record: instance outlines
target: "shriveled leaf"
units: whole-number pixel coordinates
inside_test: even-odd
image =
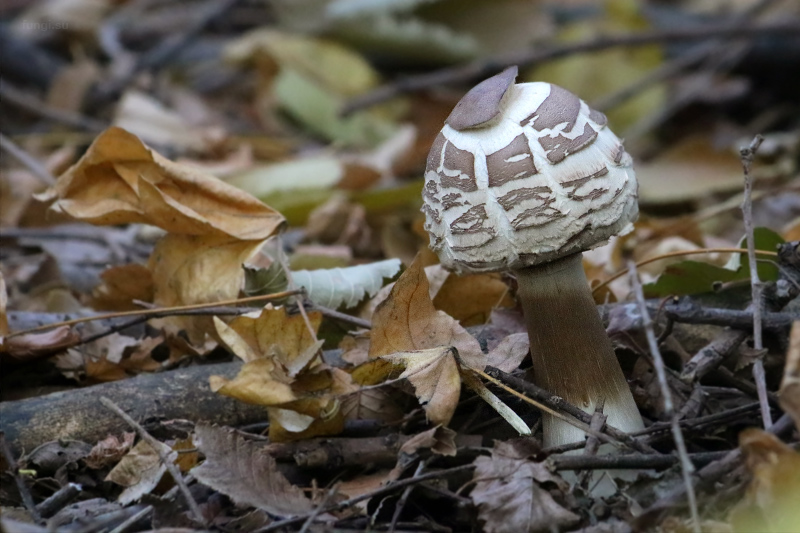
[[[479,508],[479,517],[484,523],[484,531],[491,533],[548,532],[554,530],[565,530],[579,522],[580,517],[556,502],[550,492],[542,487],[542,483],[554,484],[564,493],[568,488],[564,481],[550,473],[543,463],[535,463],[527,460],[504,457],[498,453],[490,457],[479,457],[474,461],[475,469],[473,478],[476,482],[470,497]]]
[[[209,378],[211,390],[247,403],[266,406],[275,405],[281,405],[296,400],[297,396],[292,391],[289,379],[277,366],[273,360],[266,358],[259,358],[244,364],[235,378],[231,380],[216,375]]]
[[[241,267],[260,247],[262,241],[250,240],[241,240],[213,234],[197,235],[167,234],[155,246],[148,265],[152,275],[154,286],[154,303],[161,306],[175,306],[218,301],[232,299],[237,297],[245,275]],[[159,322],[187,331],[192,342],[200,344],[208,331],[212,330],[211,320],[207,317],[170,317]]]
[[[461,388],[461,380],[452,347],[448,346],[441,346],[433,348],[410,352],[399,352],[382,356],[383,359],[405,366],[405,370],[399,377],[408,379],[415,389],[415,393],[426,413],[428,418],[432,423],[446,425],[452,417],[457,406]]]
[[[0,337],[0,351],[3,355],[3,361],[13,361],[19,363],[58,353],[80,342],[80,335],[68,326],[63,326],[41,333],[32,333],[9,338]]]
[[[493,309],[499,307],[512,307],[514,303],[507,286],[500,278],[499,274],[475,274],[462,276],[450,274],[433,299],[434,306],[456,319],[462,326],[467,327],[487,323]]]
[[[487,365],[495,367],[505,372],[512,372],[517,369],[527,355],[530,350],[530,343],[528,333],[514,333],[507,336],[496,346],[491,350],[487,356]]]
[[[409,455],[416,453],[420,449],[430,449],[434,454],[448,456],[455,456],[457,451],[455,440],[457,433],[451,429],[439,425],[416,435],[412,437],[401,446],[400,451]]]
[[[796,428],[800,429],[800,321],[794,321],[792,326],[783,377],[779,392],[779,399],[781,407],[793,418]]]
[[[147,441],[142,440],[137,443],[107,475],[106,480],[113,482],[126,488],[118,497],[118,502],[124,505],[138,500],[145,494],[149,494],[158,484],[166,470],[166,466],[160,461],[159,452],[163,453],[171,461],[175,461],[178,454],[168,446],[159,442],[159,450],[154,449]]]
[[[111,127],[98,136],[83,157],[60,177],[55,185],[42,197],[55,200],[52,209],[64,212],[76,219],[98,225],[115,225],[129,223],[144,223],[154,225],[172,233],[191,235],[209,235],[226,236],[241,240],[263,240],[278,231],[284,222],[280,214],[250,195],[194,168],[172,162],[144,145],[140,139],[121,128]]]
[[[311,502],[298,487],[294,486],[278,471],[275,459],[265,452],[260,444],[246,439],[239,434],[229,429],[200,424],[195,429],[195,441],[199,450],[206,458],[205,462],[191,471],[192,475],[202,483],[228,496],[237,503],[243,505],[251,505],[275,515],[283,517],[295,516],[310,511],[312,507]]]
[[[396,282],[388,298],[378,306],[374,314],[369,357],[374,358],[398,352],[404,352],[451,346],[456,348],[462,361],[470,367],[482,369],[485,365],[485,360],[477,340],[473,337],[451,317],[444,312],[436,310],[429,295],[429,284],[420,260],[417,258]]]
[[[143,265],[135,263],[110,267],[101,273],[101,284],[93,289],[91,304],[95,310],[122,311],[141,309],[140,305],[136,305],[133,301],[152,302],[154,297],[154,284],[150,270]]]
[[[84,458],[84,461],[89,468],[98,469],[117,463],[130,450],[133,445],[135,437],[135,433],[131,432],[124,432],[121,440],[116,435],[111,435],[95,444],[88,456]]]
[[[730,521],[737,533],[756,531],[768,533],[781,533],[794,531],[800,523],[800,508],[797,504],[800,499],[800,454],[773,435],[759,429],[747,429],[740,434],[739,442],[746,459],[746,465],[752,476],[745,499],[731,512]]]

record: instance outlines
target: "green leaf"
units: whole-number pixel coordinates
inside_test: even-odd
[[[684,261],[668,266],[655,282],[648,284],[643,287],[646,297],[664,297],[672,295],[685,295],[712,292],[716,283],[724,283],[749,280],[750,272],[746,253],[735,254],[725,268],[710,264],[696,261]],[[778,234],[767,228],[754,228],[754,234],[755,246],[756,250],[775,251],[777,245],[785,242]],[[778,268],[770,262],[759,261],[757,269],[761,281],[773,281],[778,279]],[[743,239],[740,246],[745,247],[746,243]]]
[[[349,267],[319,270],[303,270],[292,272],[292,278],[296,286],[306,288],[309,298],[317,304],[334,309],[343,306],[347,308],[355,306],[366,296],[373,297],[384,284],[383,279],[394,277],[400,271],[401,263],[399,259],[391,259],[373,263]]]

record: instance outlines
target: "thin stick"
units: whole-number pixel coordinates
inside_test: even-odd
[[[118,526],[111,530],[109,533],[123,533],[129,528],[153,512],[154,508],[152,506],[148,506],[143,509],[130,517]]]
[[[754,236],[754,231],[752,213],[752,178],[750,172],[755,154],[763,141],[763,137],[759,134],[754,137],[749,146],[740,149],[740,154],[744,177],[744,198],[741,206],[746,234],[752,296],[753,320],[753,337],[754,349],[757,355],[752,372],[757,388],[764,429],[770,427],[773,423],[767,395],[766,382],[762,356],[763,345],[762,330],[762,293],[763,285],[758,276]]]
[[[645,46],[655,43],[670,42],[705,41],[716,38],[725,39],[738,39],[760,35],[798,34],[800,27],[794,20],[776,23],[748,26],[738,24],[712,25],[620,35],[614,35],[588,39],[580,42],[549,46],[542,46],[510,52],[462,65],[399,79],[353,99],[345,104],[342,114],[346,115],[363,108],[369,107],[403,94],[449,83],[469,81],[494,74],[506,67],[514,65],[525,67],[575,54],[603,51],[611,48]]]
[[[705,248],[703,249],[678,251],[663,254],[643,260],[636,263],[637,268],[659,260],[668,258],[701,254],[718,253],[747,253],[749,250],[742,248]],[[621,269],[613,275],[593,288],[593,293],[598,291],[610,283],[628,273],[628,269]],[[777,252],[756,250],[757,254],[777,257]]]
[[[337,483],[327,491],[322,501],[315,508],[308,517],[301,528],[298,533],[307,533],[315,520],[319,515],[323,509],[327,507],[337,492],[338,483]]]
[[[13,476],[24,505],[30,514],[32,519],[38,524],[42,524],[42,518],[33,500],[33,498],[27,486],[19,473],[19,468],[10,448],[5,438],[5,432],[0,431],[0,451],[8,465],[9,471]]]
[[[55,184],[56,180],[44,165],[7,137],[0,132],[0,147],[25,167],[36,177],[46,185],[51,186]]]
[[[659,384],[663,398],[665,415],[670,418],[673,437],[680,459],[681,468],[689,504],[692,521],[692,525],[694,533],[701,533],[701,529],[699,516],[692,478],[695,468],[688,456],[680,425],[680,421],[674,408],[671,392],[667,383],[665,365],[659,349],[651,318],[648,311],[642,287],[634,263],[630,262],[629,266],[631,284],[638,302],[649,346],[655,365]]]
[[[73,319],[67,321],[54,323],[16,332],[10,333],[6,338],[37,332],[61,326],[70,326],[81,323],[132,316],[137,316],[153,318],[188,311],[210,308],[218,306],[228,306],[237,305],[259,301],[266,301],[304,293],[303,289],[285,291],[277,293],[222,301],[182,306],[168,307],[103,314]]]
[[[394,533],[401,514],[412,491],[415,486],[411,485],[405,488],[397,504],[394,512],[392,518],[389,529],[389,533]],[[424,460],[419,463],[413,476],[411,477],[419,477],[424,469],[427,465],[427,461]]]
[[[201,524],[206,525],[206,521],[199,506],[192,496],[184,479],[178,468],[166,455],[161,449],[162,443],[153,437],[138,423],[112,401],[105,397],[101,397],[100,402],[106,407],[120,417],[133,428],[134,428],[141,438],[147,442],[158,454],[160,459],[174,479],[193,514],[196,521]]]
[[[371,498],[385,495],[405,487],[418,484],[428,480],[446,477],[451,475],[469,471],[475,468],[474,464],[467,464],[459,466],[397,481],[370,492],[329,506],[322,511],[325,512],[331,512],[348,508],[360,502]],[[258,530],[254,533],[266,533],[279,530],[285,527],[304,522],[314,511],[292,518],[276,522]]]

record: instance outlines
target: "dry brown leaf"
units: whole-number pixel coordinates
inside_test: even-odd
[[[388,298],[377,307],[373,318],[369,356],[371,359],[398,352],[407,352],[452,345],[457,349],[460,357],[468,366],[481,369],[485,366],[485,360],[477,340],[473,337],[451,317],[444,312],[436,310],[429,295],[429,284],[420,260],[416,258],[396,282]]]
[[[746,459],[746,465],[752,476],[745,499],[731,512],[730,520],[736,532],[741,533],[756,531],[767,533],[794,533],[800,521],[800,509],[797,504],[800,500],[800,454],[774,436],[764,431],[756,429],[747,429],[740,434],[739,442]]]
[[[479,508],[479,517],[484,523],[484,530],[488,533],[532,533],[566,529],[578,522],[580,517],[566,509],[554,500],[549,491],[542,488],[541,483],[555,484],[562,492],[568,491],[568,485],[561,479],[550,473],[544,464],[509,457],[493,452],[493,457],[479,457],[473,462],[476,467],[474,474],[475,487],[470,495],[473,501]]]
[[[501,279],[499,274],[476,274],[459,276],[451,273],[433,299],[434,306],[456,319],[464,327],[488,323],[492,309],[499,307],[512,307],[514,303],[507,286]]]
[[[244,271],[240,266],[259,250],[262,241],[240,240],[212,234],[204,236],[196,235],[166,234],[156,245],[148,262],[154,284],[154,303],[161,307],[213,302],[237,297],[244,279]],[[206,333],[214,330],[210,317],[171,317],[152,321],[159,326],[186,330],[191,341],[199,345],[204,341]]]
[[[3,362],[12,362],[19,363],[49,356],[60,352],[80,342],[80,336],[67,326],[62,326],[43,333],[34,333],[8,338],[0,337],[0,351]]]
[[[124,432],[121,439],[114,435],[111,435],[95,444],[88,456],[83,460],[90,469],[100,469],[119,462],[133,445],[135,438],[135,433],[131,432]]]
[[[200,424],[196,427],[195,440],[200,451],[206,458],[205,462],[192,470],[192,475],[202,483],[226,495],[239,504],[255,506],[277,516],[285,517],[294,516],[310,511],[312,507],[311,502],[298,487],[294,486],[278,471],[275,459],[262,449],[262,445],[244,438],[239,434],[229,429]]]
[[[787,352],[784,373],[779,392],[779,399],[781,407],[793,418],[796,428],[800,429],[800,321],[794,321],[791,329],[789,347]]]
[[[529,352],[530,348],[530,343],[528,333],[513,333],[503,338],[498,345],[491,350],[487,356],[487,365],[495,367],[505,372],[512,372],[517,369]]]
[[[416,435],[412,437],[403,444],[400,449],[401,452],[410,455],[415,454],[420,448],[430,449],[434,454],[448,456],[455,456],[457,451],[455,440],[457,433],[451,429],[443,427],[439,425]]]
[[[108,474],[105,480],[113,482],[126,488],[118,498],[118,502],[124,505],[140,499],[143,495],[151,492],[158,484],[166,470],[166,466],[160,460],[159,451],[172,461],[176,459],[178,454],[168,446],[160,442],[158,444],[159,450],[152,447],[147,441],[141,440],[136,444]]]
[[[130,264],[111,267],[100,273],[101,284],[94,288],[92,292],[91,306],[96,310],[115,311],[124,311],[142,308],[133,301],[152,302],[154,297],[154,284],[150,270],[143,265],[132,263]]]
[[[461,379],[453,348],[449,346],[441,346],[424,350],[405,352],[398,352],[381,357],[391,362],[404,365],[405,369],[399,378],[406,378],[414,386],[416,396],[423,407],[429,420],[435,424],[448,424],[454,413],[458,403],[461,389]]]
[[[144,223],[157,226],[171,233],[191,235],[215,235],[232,237],[239,240],[264,240],[279,230],[285,220],[281,215],[252,196],[196,169],[172,162],[144,145],[140,139],[121,128],[112,127],[98,136],[83,157],[60,177],[55,185],[45,196],[54,200],[53,209],[67,213],[76,219],[98,225],[114,225],[128,223]]]

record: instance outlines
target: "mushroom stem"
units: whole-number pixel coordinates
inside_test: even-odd
[[[536,384],[591,414],[601,397],[605,401],[604,412],[607,416],[607,423],[627,432],[641,430],[644,426],[639,412],[596,308],[582,264],[582,253],[576,253],[551,262],[515,271],[518,281],[518,296],[522,305],[528,331]],[[579,441],[586,436],[583,431],[546,413],[543,419],[544,446],[549,447]]]

